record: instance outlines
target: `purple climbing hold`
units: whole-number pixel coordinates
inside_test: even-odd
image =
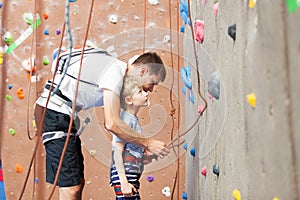
[[[56,30],[56,35],[60,35],[61,34],[61,30]]]
[[[154,176],[150,175],[149,175],[146,177],[147,181],[152,182],[154,180]]]

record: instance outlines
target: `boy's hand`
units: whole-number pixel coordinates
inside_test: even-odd
[[[123,195],[127,197],[129,197],[133,195],[133,192],[137,193],[137,191],[135,187],[131,184],[127,182],[128,183],[121,184],[121,190]]]
[[[149,151],[145,150],[143,158],[143,164],[146,165],[152,162],[153,159],[157,160],[159,158],[155,155],[152,155]]]

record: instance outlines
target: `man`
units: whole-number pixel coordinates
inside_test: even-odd
[[[154,86],[165,80],[166,71],[162,61],[156,53],[146,53],[140,56],[131,64],[127,64],[111,56],[106,52],[100,49],[90,48],[85,48],[82,63],[82,67],[79,80],[79,85],[75,108],[76,112],[98,106],[104,107],[104,116],[105,128],[114,133],[123,140],[145,147],[145,149],[155,155],[162,157],[170,153],[163,142],[151,139],[139,137],[139,134],[124,123],[120,116],[120,100],[119,96],[123,83],[123,79],[125,75],[132,75],[140,78],[143,84],[143,90],[152,92]],[[81,53],[82,49],[74,49],[68,67],[67,66],[68,52],[63,53],[53,61],[53,69],[55,69],[58,58],[58,69],[56,73],[53,85],[53,95],[49,90],[52,83],[48,81],[41,95],[36,102],[35,116],[37,125],[39,127],[40,120],[49,95],[50,99],[47,106],[46,114],[43,126],[43,141],[46,151],[46,181],[53,184],[59,163],[61,153],[63,149],[68,131],[72,112],[72,104],[74,103],[78,75],[80,67]],[[59,196],[60,200],[80,200],[83,187],[84,187],[83,160],[81,149],[81,143],[78,132],[79,126],[79,120],[75,115],[67,150],[62,166],[57,184],[59,187]]]

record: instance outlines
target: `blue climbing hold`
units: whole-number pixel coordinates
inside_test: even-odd
[[[180,28],[180,32],[184,33],[185,31],[184,23]]]
[[[183,146],[184,150],[187,150],[188,146],[187,142],[186,144],[185,142]]]
[[[8,89],[11,90],[12,88],[12,84],[8,84]]]
[[[195,157],[196,151],[196,150],[197,149],[193,148],[190,150],[190,154],[194,157]]]
[[[75,2],[78,0],[69,0],[69,2],[72,2],[70,3]]]
[[[182,91],[185,96],[186,93],[186,88],[184,87],[182,87]]]
[[[45,35],[49,35],[49,30],[45,30],[44,33]]]
[[[188,198],[187,194],[188,193],[184,192],[182,194],[182,199],[187,200]]]
[[[190,66],[186,67],[188,68],[183,67],[180,69],[180,73],[182,81],[184,84],[188,89],[192,89],[192,83],[190,79]]]

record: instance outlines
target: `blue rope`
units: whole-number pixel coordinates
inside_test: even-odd
[[[69,50],[68,57],[66,63],[66,67],[64,67],[63,75],[59,83],[54,89],[52,92],[51,96],[53,96],[59,88],[63,80],[64,79],[67,72],[67,70],[69,66],[71,58],[73,45],[71,30],[70,28],[69,13],[70,0],[66,0],[65,12],[65,16],[66,26],[68,38],[69,46]]]

